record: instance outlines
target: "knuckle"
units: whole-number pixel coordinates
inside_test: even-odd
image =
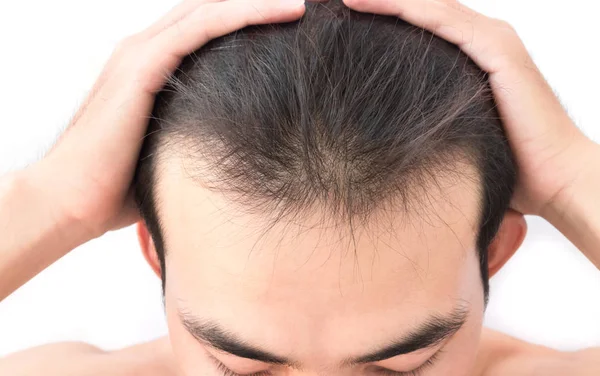
[[[128,83],[136,87],[145,85],[149,79],[153,76],[153,71],[160,65],[159,60],[155,54],[154,56],[149,48],[142,48],[137,51],[135,55],[131,55],[124,63],[124,70],[123,74],[126,78]]]
[[[120,51],[122,51],[126,49],[132,44],[131,37],[126,37],[118,42],[115,47],[115,50]]]
[[[508,22],[505,20],[493,18],[494,19],[492,19],[496,27],[500,29],[505,32],[512,33],[516,34],[516,30],[513,25]]]
[[[504,20],[491,18],[491,24],[489,25],[490,33],[493,33],[494,37],[496,41],[511,47],[517,47],[522,45],[522,42],[515,28],[508,22]]]
[[[219,4],[214,4],[210,3],[208,4],[204,4],[199,7],[198,12],[198,21],[203,22],[220,17],[222,10],[221,11],[222,6]]]
[[[127,51],[131,49],[137,44],[138,40],[137,35],[131,35],[124,38],[117,43],[115,47],[115,51],[118,52],[123,53],[121,52]]]
[[[126,53],[127,50],[128,52],[128,46],[126,42],[122,41],[119,41],[115,46],[113,50],[113,57],[114,55],[118,55],[120,56]]]
[[[23,173],[16,172],[12,171],[3,176],[0,180],[0,197],[10,197],[9,194],[22,190],[23,186]]]
[[[122,51],[117,51],[109,62],[109,69],[112,77],[115,73],[123,70],[127,70],[132,64],[132,57],[131,59],[132,54],[124,50]]]
[[[143,50],[139,44],[135,44],[129,37],[118,43],[114,50],[111,65],[111,70],[116,69],[121,70],[130,68],[135,65],[137,60],[139,60]]]

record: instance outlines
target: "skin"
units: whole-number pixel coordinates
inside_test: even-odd
[[[475,246],[477,226],[477,183],[440,176],[438,186],[426,187],[428,195],[418,214],[408,216],[393,212],[375,217],[367,230],[355,229],[353,243],[346,227],[327,224],[319,212],[309,219],[280,223],[263,237],[261,217],[241,214],[221,194],[199,189],[197,183],[186,177],[184,164],[171,161],[161,168],[169,179],[163,179],[158,191],[168,252],[165,300],[170,337],[176,361],[186,376],[217,371],[210,360],[211,355],[237,374],[249,374],[269,371],[274,374],[374,375],[377,367],[400,372],[414,371],[440,349],[443,354],[429,372],[451,375],[469,375],[477,350],[484,313],[483,292]],[[339,365],[346,358],[368,354],[394,341],[402,339],[434,313],[447,317],[457,306],[469,311],[467,320],[454,335],[429,348],[359,365],[343,367]],[[192,321],[210,320],[256,347],[294,361],[302,370],[242,358],[226,354],[196,339],[182,323],[182,313]],[[490,265],[496,270],[512,255],[523,239],[526,227],[522,215],[512,211],[505,218],[500,236],[490,248]],[[161,274],[154,247],[146,229],[140,223],[138,232],[143,251],[155,271]]]
[[[61,344],[29,350],[0,361],[0,373],[24,375],[134,375],[219,375],[210,356],[241,375],[267,371],[274,375],[375,375],[376,369],[410,372],[422,365],[439,349],[444,349],[435,363],[421,374],[466,375],[591,375],[600,372],[597,349],[565,354],[482,329],[483,297],[474,247],[476,182],[440,176],[441,191],[432,184],[418,202],[427,203],[414,213],[379,212],[351,243],[346,227],[326,227],[323,214],[315,211],[301,221],[281,224],[260,238],[261,217],[244,214],[219,194],[201,189],[183,174],[184,161],[171,157],[163,166],[170,179],[162,179],[159,188],[168,250],[165,295],[170,338],[110,353],[82,344]],[[300,18],[305,9],[299,3],[274,1],[189,1],[183,2],[155,24],[119,44],[86,101],[54,148],[38,163],[0,179],[0,224],[5,234],[19,234],[0,238],[0,299],[4,297],[73,248],[104,233],[139,221],[129,193],[131,177],[155,94],[183,57],[213,38],[254,23],[286,22]],[[527,230],[522,214],[541,215],[568,237],[596,266],[600,266],[600,207],[596,196],[600,182],[600,146],[584,136],[572,122],[532,61],[515,31],[505,22],[481,15],[452,0],[345,0],[347,5],[359,11],[397,15],[458,45],[488,73],[519,167],[518,190],[490,249],[489,274],[497,272],[519,247]],[[446,317],[458,304],[468,313],[459,330],[433,347],[354,366],[339,366],[345,358],[364,355],[408,334],[433,313]],[[293,361],[296,368],[236,356],[200,342],[182,323],[182,312],[190,324],[208,320],[256,347]],[[161,273],[154,246],[143,223],[138,223],[138,235],[143,253],[154,271]]]

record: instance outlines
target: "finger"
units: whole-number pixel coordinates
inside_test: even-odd
[[[547,137],[560,138],[573,133],[574,126],[569,127],[564,125],[572,123],[552,90],[535,64],[515,30],[506,22],[485,16],[453,0],[343,0],[346,5],[356,11],[397,16],[414,25],[423,28],[460,47],[480,68],[489,73],[490,84],[494,90],[496,101],[512,143],[527,142],[543,135]]]
[[[123,47],[123,53],[115,62],[115,72],[111,73],[106,69],[106,83],[93,90],[93,94],[77,114],[71,124],[89,121],[90,124],[99,124],[99,132],[105,134],[101,137],[132,138],[139,137],[142,130],[137,127],[132,127],[124,133],[121,126],[128,116],[130,121],[142,124],[141,120],[151,108],[155,92],[162,87],[169,74],[173,72],[179,64],[182,57],[198,49],[211,39],[234,31],[250,24],[282,22],[298,19],[304,12],[303,1],[264,0],[251,1],[243,0],[232,0],[220,2],[207,2],[197,7],[195,11],[185,17],[144,44]],[[107,111],[108,106],[115,106],[115,110]],[[132,100],[132,93],[136,93],[137,100]],[[107,129],[106,125],[115,125]]]
[[[140,46],[125,45],[124,50],[131,55],[131,50],[140,64],[132,63],[133,68],[128,71],[135,71],[135,76],[146,92],[153,93],[160,89],[170,74],[179,64],[181,57],[194,51],[213,38],[239,29],[249,24],[254,24],[291,21],[299,18],[304,13],[303,1],[277,0],[246,1],[242,0],[225,1],[221,0],[188,0],[172,10],[172,12],[156,25],[154,29],[160,29],[163,25],[172,24],[147,42],[151,50],[149,54],[140,52]],[[80,109],[69,123],[76,124],[88,110],[89,104],[93,102],[97,95],[107,98],[114,97],[116,91],[121,92],[123,86],[121,78],[131,80],[132,74],[125,72],[116,79],[112,73],[115,69],[114,65],[125,60],[121,55],[114,63],[108,63]],[[114,85],[104,85],[109,79]],[[179,17],[187,12],[184,18]]]
[[[145,40],[150,39],[182,19],[200,6],[207,3],[215,3],[224,1],[226,0],[184,0],[174,7],[165,15],[155,23],[140,33],[140,39]]]
[[[494,19],[477,12],[454,0],[343,0],[347,5],[357,11],[397,16],[414,25],[425,29],[458,46],[485,71],[492,73],[498,71],[505,62],[517,59],[523,60],[526,50],[520,41],[516,33],[506,22]]]
[[[166,15],[142,32],[132,35],[128,37],[131,42],[141,42],[149,39],[171,26],[195,10],[199,6],[208,3],[222,2],[227,0],[184,0],[170,10]],[[77,122],[86,110],[88,105],[105,83],[111,71],[114,69],[112,61],[109,61],[102,71],[77,112],[68,123],[73,124]]]
[[[288,22],[298,19],[304,12],[304,0],[260,0],[256,1],[238,0],[231,0],[218,3],[209,3],[201,5],[191,14],[177,22],[153,39],[153,49],[159,54],[170,54],[181,58],[193,52],[212,39],[224,35],[252,24],[256,25],[279,22]]]
[[[137,60],[149,62],[135,71],[136,81],[146,93],[154,93],[162,87],[170,75],[177,67],[185,56],[191,54],[212,39],[225,35],[249,25],[294,21],[300,18],[305,11],[304,0],[232,0],[227,1],[202,4],[191,13],[151,39],[147,43],[140,45],[142,57],[137,56]]]

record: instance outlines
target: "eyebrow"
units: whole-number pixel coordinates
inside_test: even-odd
[[[421,350],[434,347],[455,334],[465,323],[470,312],[465,306],[461,305],[456,307],[453,311],[446,315],[434,314],[413,330],[365,355],[354,357],[350,357],[341,362],[341,366],[349,366],[380,361]],[[271,364],[282,365],[297,369],[302,369],[301,364],[286,357],[273,354],[249,343],[233,333],[220,326],[217,322],[196,317],[186,312],[179,311],[179,316],[183,325],[190,334],[200,342],[227,353],[240,357],[259,361]]]

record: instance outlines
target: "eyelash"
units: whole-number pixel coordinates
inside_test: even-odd
[[[400,372],[383,369],[378,369],[380,370],[375,371],[382,376],[421,376],[423,372],[433,366],[436,361],[444,350],[440,350],[433,355],[424,363],[418,368],[412,371],[406,372]],[[212,356],[210,356],[211,360],[215,363],[215,365],[219,371],[223,373],[224,376],[272,376],[271,372],[267,371],[264,371],[257,373],[242,375],[234,372],[229,369],[222,363],[218,360]]]
[[[209,355],[209,356],[214,363],[218,371],[222,372],[224,376],[272,376],[272,373],[268,371],[262,371],[257,373],[249,374],[244,374],[244,375],[233,372],[217,359],[214,357]]]
[[[439,350],[419,367],[417,369],[407,372],[400,372],[383,369],[377,370],[377,373],[382,376],[422,376],[423,372],[433,366],[436,361],[440,356],[443,350]]]

